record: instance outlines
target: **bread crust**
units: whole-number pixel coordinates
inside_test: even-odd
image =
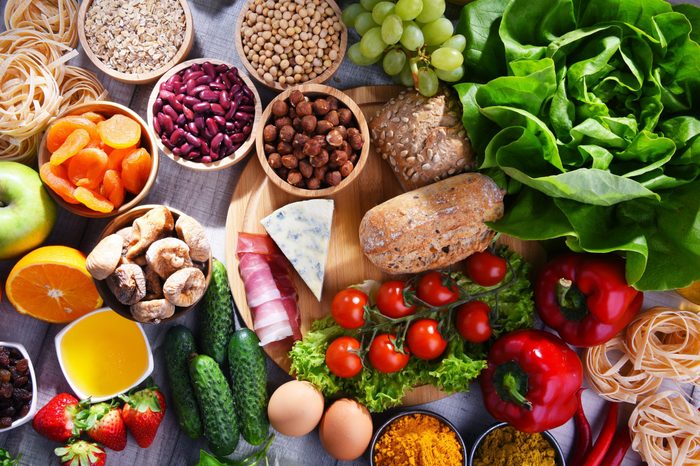
[[[360,242],[364,253],[373,264],[385,272],[392,274],[419,273],[428,270],[442,268],[462,260],[473,253],[485,249],[493,239],[495,233],[486,226],[484,222],[498,220],[504,213],[503,199],[504,193],[490,177],[476,173],[464,173],[400,195],[369,210],[362,219],[359,230]]]

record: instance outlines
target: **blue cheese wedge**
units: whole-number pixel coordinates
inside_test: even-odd
[[[314,199],[292,203],[284,206],[261,220],[263,226],[319,301],[321,296],[329,245],[334,204],[333,200],[319,199]]]

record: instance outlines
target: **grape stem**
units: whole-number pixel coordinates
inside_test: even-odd
[[[418,56],[417,55],[416,57],[412,57],[410,60],[410,67],[413,81],[415,90],[416,89],[417,91],[419,87],[418,72],[418,62],[423,60]]]

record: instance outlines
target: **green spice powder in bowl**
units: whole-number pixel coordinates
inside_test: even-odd
[[[470,452],[468,466],[508,466],[512,465],[525,466],[565,466],[564,455],[554,437],[548,432],[534,434],[524,433],[505,423],[501,423],[493,426],[484,432],[476,441]]]

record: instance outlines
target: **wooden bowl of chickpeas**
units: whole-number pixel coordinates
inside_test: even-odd
[[[347,46],[347,30],[341,19],[341,10],[333,0],[247,0],[238,19],[236,29],[236,45],[237,51],[245,68],[252,77],[263,85],[276,91],[284,91],[289,87],[305,83],[324,83],[336,72],[343,60]]]

